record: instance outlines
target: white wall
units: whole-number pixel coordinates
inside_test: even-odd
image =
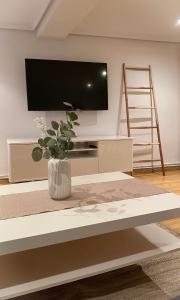
[[[33,120],[37,115],[45,116],[48,121],[54,118],[60,118],[64,113],[54,112],[40,113],[27,111],[26,96],[25,77],[24,58],[28,57],[35,58],[60,59],[66,59],[104,62],[108,62],[109,94],[109,110],[97,112],[81,112],[80,117],[81,126],[77,134],[86,135],[96,135],[100,134],[107,135],[116,134],[121,77],[121,66],[123,62],[127,63],[134,66],[142,66],[151,64],[153,68],[154,78],[156,88],[163,145],[165,160],[166,163],[176,163],[180,162],[180,85],[180,46],[176,44],[161,43],[102,38],[73,36],[63,41],[54,40],[38,39],[31,33],[1,30],[0,33],[0,175],[7,175],[7,151],[6,142],[7,138],[29,138],[38,136],[38,132],[34,125]]]

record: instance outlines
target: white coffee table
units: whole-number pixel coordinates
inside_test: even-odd
[[[69,282],[118,268],[135,263],[140,260],[164,252],[179,248],[180,246],[180,240],[154,223],[164,220],[174,218],[180,216],[180,197],[172,193],[164,193],[164,194],[118,201],[102,204],[91,205],[84,207],[58,211],[11,219],[3,220],[0,221],[0,251],[1,259],[18,252],[61,243],[63,248],[65,242],[76,240],[79,244],[85,238],[89,238],[95,236],[111,233],[122,230],[119,234],[119,238],[125,229],[127,233],[127,242],[130,237],[129,232],[132,227],[136,233],[151,244],[151,248],[143,247],[143,242],[141,241],[142,245],[134,245],[130,244],[131,250],[129,254],[128,249],[124,250],[123,245],[118,258],[113,256],[102,262],[95,261],[92,265],[86,264],[79,268],[61,272],[58,274],[24,283],[20,283],[0,289],[0,299],[6,299]],[[117,171],[112,173],[106,173],[76,177],[72,178],[72,185],[78,185],[88,183],[102,182],[129,179],[133,177]],[[0,186],[0,195],[4,195],[39,190],[44,190],[47,186],[47,181],[37,181],[35,182],[23,183],[4,186]],[[114,247],[116,247],[116,241],[114,241]],[[133,254],[133,247],[136,248]],[[139,246],[139,252],[136,250]],[[106,234],[104,240],[106,239]]]

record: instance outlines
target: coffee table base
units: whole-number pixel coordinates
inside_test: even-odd
[[[30,293],[84,278],[117,269],[129,265],[134,264],[143,259],[179,248],[180,246],[180,239],[155,224],[141,226],[120,231],[60,244],[1,256],[0,261],[1,268],[0,271],[0,299],[3,300]]]

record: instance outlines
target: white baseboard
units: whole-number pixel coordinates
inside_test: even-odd
[[[165,163],[164,166],[167,167],[180,167],[180,162],[176,162],[178,163]],[[149,169],[153,168],[149,165],[140,165],[142,166],[138,166],[134,168],[136,170],[145,169]],[[154,164],[154,168],[161,168],[161,165],[159,164]]]
[[[0,175],[0,179],[8,179],[8,174],[6,174],[2,175],[4,174]]]

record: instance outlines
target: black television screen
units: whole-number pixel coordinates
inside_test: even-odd
[[[107,63],[101,63],[68,61],[52,60],[30,59],[25,59],[27,92],[28,106],[28,110],[33,111],[47,111],[66,110],[66,106],[62,102],[68,102],[72,104],[74,109],[87,110],[108,110],[108,98],[107,75]]]

